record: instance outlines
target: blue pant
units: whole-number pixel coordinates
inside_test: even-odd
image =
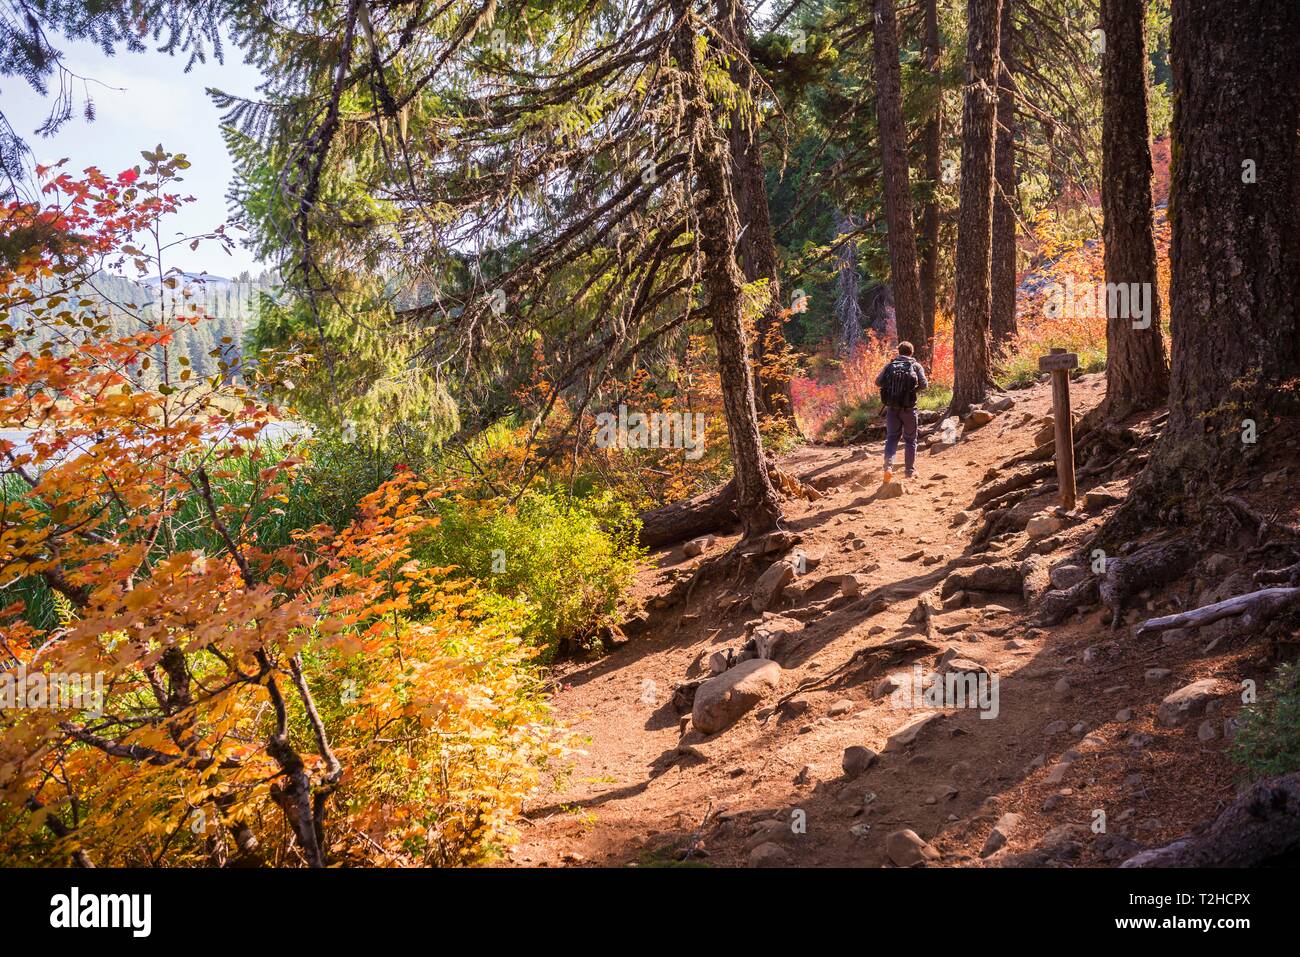
[[[916,410],[886,407],[886,437],[884,451],[885,464],[887,468],[891,466],[898,445],[900,434],[904,441],[905,467],[910,472],[914,467],[917,444],[917,427],[918,423]]]

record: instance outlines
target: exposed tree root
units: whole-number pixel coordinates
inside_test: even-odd
[[[1096,578],[1088,577],[1067,589],[1049,590],[1041,596],[1035,618],[1035,625],[1049,626],[1059,624],[1078,609],[1095,602],[1098,595],[1098,584]]]
[[[682,501],[672,503],[641,513],[640,544],[651,549],[659,548],[734,526],[740,520],[736,508],[736,487],[734,479],[717,488]],[[768,465],[769,478],[778,491],[787,497],[814,501],[823,497],[822,493],[799,478],[781,469],[769,460]]]
[[[1017,473],[983,487],[975,496],[971,504],[971,508],[979,508],[1006,494],[1055,475],[1056,468],[1054,463],[1046,463]]]
[[[826,674],[803,681],[795,688],[778,699],[773,706],[773,714],[787,702],[801,694],[825,687],[851,673],[862,671],[862,678],[869,678],[887,669],[914,660],[922,655],[938,653],[939,647],[927,640],[915,636],[891,640],[880,645],[860,649],[844,662]]]
[[[1199,550],[1190,536],[1181,536],[1171,540],[1151,543],[1126,556],[1107,559],[1105,575],[1099,586],[1099,597],[1111,612],[1113,630],[1121,625],[1128,600],[1136,593],[1171,582],[1183,576],[1196,562]]]
[[[1163,847],[1142,852],[1120,865],[1126,868],[1149,867],[1248,867],[1274,863],[1293,862],[1300,851],[1300,771],[1256,783],[1227,807],[1202,835],[1188,837]]]
[[[1300,587],[1271,587],[1184,612],[1149,620],[1140,625],[1135,633],[1139,636],[1177,628],[1205,626],[1229,617],[1246,616],[1252,619],[1269,618],[1282,612],[1300,602]]]

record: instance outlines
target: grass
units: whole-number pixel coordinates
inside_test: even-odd
[[[994,376],[995,383],[1001,388],[1023,387],[1034,383],[1039,378],[1038,359],[1044,352],[1044,347],[1035,344],[1027,348],[1021,348],[1004,359],[999,365]],[[1106,366],[1106,355],[1104,343],[1100,344],[1084,344],[1075,348],[1079,358],[1079,366],[1080,374],[1102,371]]]

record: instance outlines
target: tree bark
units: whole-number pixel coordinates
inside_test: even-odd
[[[728,133],[732,164],[732,186],[741,226],[738,251],[741,267],[747,282],[767,280],[767,299],[757,322],[754,346],[754,374],[757,406],[763,412],[794,428],[795,423],[790,395],[790,376],[781,358],[785,346],[778,258],[771,225],[762,155],[751,101],[749,109],[738,108],[732,111]],[[743,6],[735,0],[717,0],[719,33],[730,47],[732,79],[752,101],[756,96]]]
[[[968,0],[968,34],[960,174],[961,178],[956,257],[956,315],[954,337],[955,384],[950,412],[961,414],[985,397],[990,383],[988,342],[991,308],[991,260],[995,116],[1001,0]]]
[[[874,47],[878,133],[881,156],[892,286],[898,338],[915,344],[924,342],[925,331],[917,266],[916,242],[909,179],[909,165],[906,134],[903,122],[899,55],[895,19],[894,0],[874,0]]]
[[[1016,279],[1017,273],[1016,220],[1013,203],[1016,195],[1014,89],[1012,46],[1013,27],[1012,16],[1013,0],[1003,0],[1000,22],[997,121],[995,141],[995,188],[992,229],[991,270],[991,338],[994,349],[1000,353],[1004,344],[1016,334]]]
[[[1209,486],[1267,440],[1288,395],[1280,386],[1300,374],[1300,338],[1297,334],[1297,310],[1300,306],[1300,170],[1297,166],[1297,122],[1300,117],[1300,5],[1269,0],[1181,0],[1173,6],[1171,57],[1174,85],[1174,158],[1171,185],[1172,240],[1170,417],[1151,462],[1184,487]],[[1258,443],[1250,444],[1248,423],[1254,423]]]
[[[936,88],[935,104],[923,131],[925,175],[932,185],[932,193],[922,210],[919,277],[921,292],[923,324],[925,331],[923,342],[917,343],[918,359],[928,367],[932,354],[937,303],[940,211],[938,194],[942,175],[941,158],[941,127],[942,99]],[[940,48],[937,13],[937,0],[925,0],[923,12],[924,22],[924,65],[938,87]]]
[[[702,284],[711,318],[718,357],[722,395],[737,493],[736,508],[746,539],[776,528],[782,515],[776,493],[768,477],[758,426],[748,338],[743,319],[744,276],[736,259],[739,219],[731,187],[732,159],[728,143],[716,126],[704,79],[704,62],[696,42],[698,29],[685,0],[675,0],[673,8],[678,20],[671,51],[682,74],[686,103],[684,123],[698,179],[695,204],[699,244],[704,263]]]
[[[737,521],[736,502],[736,483],[734,479],[719,487],[699,494],[689,499],[668,504],[640,513],[641,528],[638,537],[640,544],[649,549],[656,549],[730,527]]]
[[[836,313],[840,328],[840,341],[844,356],[851,356],[863,338],[862,310],[859,297],[860,291],[860,281],[856,239],[850,238],[840,242],[836,249],[836,265],[837,286]],[[854,230],[855,224],[853,217],[837,209],[834,214],[836,237]]]
[[[1152,170],[1148,109],[1145,3],[1135,0],[1101,0],[1101,23],[1104,39],[1102,82],[1103,89],[1102,192],[1105,279],[1107,283],[1144,285],[1151,310],[1149,328],[1135,328],[1135,319],[1126,315],[1107,315],[1107,390],[1102,415],[1116,421],[1135,411],[1158,407],[1168,397],[1169,381],[1160,321],[1155,245],[1153,235],[1151,182]]]

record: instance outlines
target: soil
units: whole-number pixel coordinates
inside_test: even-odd
[[[946,709],[907,748],[884,752],[887,737],[918,714],[872,692],[882,675],[859,668],[835,673],[861,649],[924,632],[909,620],[919,594],[935,587],[966,558],[979,521],[971,499],[1008,458],[1030,450],[1052,400],[1046,383],[1010,393],[1016,404],[958,442],[919,453],[917,478],[903,481],[907,494],[889,500],[875,496],[881,480],[881,443],[843,448],[804,446],[782,460],[782,468],[826,491],[817,502],[788,501],[786,527],[802,536],[799,549],[820,562],[790,586],[774,612],[806,618],[806,628],[780,649],[781,690],[717,735],[684,734],[672,700],[676,684],[708,675],[708,655],[743,641],[745,623],[759,617],[747,601],[756,573],[697,582],[687,606],[653,609],[648,630],[602,658],[556,667],[556,711],[584,740],[572,773],[530,802],[508,863],[517,866],[746,864],[758,843],[776,842],[791,866],[890,866],[885,837],[898,829],[912,829],[941,854],[930,866],[1025,864],[1113,866],[1141,848],[1165,844],[1211,818],[1233,798],[1238,777],[1224,750],[1223,723],[1240,707],[1234,693],[1209,717],[1215,738],[1200,740],[1200,718],[1174,730],[1155,726],[1155,710],[1165,696],[1196,678],[1217,677],[1228,687],[1265,673],[1259,647],[1229,639],[1207,654],[1195,635],[1171,644],[1158,634],[1134,639],[1131,624],[1185,607],[1199,583],[1190,579],[1147,597],[1114,632],[1096,609],[1056,627],[1036,628],[1019,593],[970,593],[968,606],[937,612],[933,642],[983,666],[999,678],[996,718],[972,708]],[[996,540],[986,554],[1018,561],[1036,551],[1055,563],[1071,554],[1107,514],[1078,506],[1059,533],[1035,541],[1020,531]],[[721,536],[704,557],[686,559],[680,545],[652,555],[636,585],[648,608],[700,562],[734,545],[735,537]],[[902,595],[883,610],[865,608],[821,580],[861,572],[869,588],[891,585]],[[1102,399],[1105,375],[1095,373],[1072,382],[1073,405],[1080,415]],[[980,857],[995,822],[1008,811],[1023,815],[1003,851]],[[841,768],[843,752],[853,745],[882,752],[872,767],[851,780]],[[772,713],[777,697],[823,675],[832,679]],[[1029,512],[1050,511],[1058,504],[1052,491],[1017,506]],[[1098,480],[1080,480],[1080,498]],[[953,526],[963,509],[976,519]],[[1165,677],[1147,677],[1151,668],[1170,669]],[[934,654],[915,663],[933,669]]]

